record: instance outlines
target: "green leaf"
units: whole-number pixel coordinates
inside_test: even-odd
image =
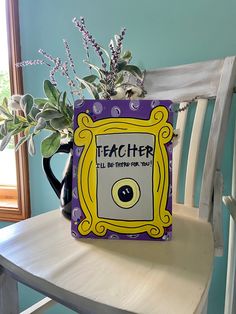
[[[20,121],[15,111],[14,110],[13,117],[13,122],[14,124],[18,124]]]
[[[25,128],[24,131],[24,135],[27,136],[28,136],[30,132],[31,126],[29,126]]]
[[[0,123],[3,121],[5,121],[5,117],[4,119],[1,115],[0,118]]]
[[[18,134],[23,131],[25,130],[25,126],[21,124],[18,126],[18,127],[13,130],[12,130],[11,134],[14,135]]]
[[[33,138],[34,134],[31,134],[29,138],[28,145],[28,151],[31,156],[35,155],[36,152],[35,145]]]
[[[21,137],[19,141],[17,143],[15,147],[15,151],[18,151],[19,147],[29,139],[30,135],[22,137]]]
[[[52,103],[57,105],[59,97],[59,93],[55,86],[48,80],[45,80],[44,83],[44,90],[45,94]]]
[[[9,133],[22,127],[25,124],[20,123],[16,124],[15,125],[13,121],[5,121],[4,125],[3,126],[3,134],[5,131],[5,136],[8,132]]]
[[[6,134],[6,132],[4,135],[5,127],[5,123],[4,123],[0,125],[0,135],[4,137]]]
[[[130,73],[140,79],[142,78],[142,72],[137,66],[133,65],[127,65],[121,69]]]
[[[63,106],[66,107],[67,105],[67,95],[66,91],[64,91],[62,99]]]
[[[27,119],[25,117],[21,116],[17,116],[20,122],[27,122]]]
[[[44,106],[48,101],[48,99],[46,98],[36,98],[38,99],[34,99],[35,104],[36,104],[39,109],[42,109]]]
[[[100,79],[102,77],[101,74],[100,68],[97,66],[85,60],[84,59],[84,63],[88,64],[91,68],[93,68],[98,74]]]
[[[28,94],[24,95],[21,99],[21,105],[22,109],[24,112],[26,116],[30,113],[31,109],[33,106],[34,101],[32,96]]]
[[[118,85],[122,83],[124,79],[124,77],[123,73],[120,73],[118,76],[117,81],[116,79],[115,85]]]
[[[67,95],[66,91],[64,91],[62,99],[63,106],[66,106]]]
[[[29,114],[32,119],[35,120],[38,113],[40,113],[40,111],[37,107],[33,106],[30,112],[30,114]]]
[[[68,106],[67,109],[68,117],[72,120],[73,120],[74,112],[74,110],[72,106]]]
[[[126,51],[121,55],[121,59],[123,59],[128,62],[131,60],[132,56],[131,52],[130,51]]]
[[[9,112],[9,110],[5,108],[5,107],[1,105],[0,108],[0,114],[1,114],[7,118],[10,119],[14,118],[13,117]]]
[[[67,99],[67,95],[66,91],[65,91],[62,96],[62,101],[59,102],[60,109],[62,113],[66,116],[68,116],[67,107],[66,101]]]
[[[47,124],[46,123],[45,119],[41,117],[38,119],[38,122],[34,129],[34,133],[35,132],[39,131],[45,128]]]
[[[10,112],[8,106],[8,101],[6,97],[5,96],[2,102],[2,106],[8,111],[9,114]]]
[[[30,123],[34,122],[34,118],[33,120],[32,117],[29,115],[27,115],[27,121]]]
[[[121,71],[124,70],[127,65],[127,62],[125,60],[121,59],[118,60],[117,69],[119,73]]]
[[[53,128],[57,130],[61,130],[67,128],[70,124],[66,118],[64,117],[60,117],[62,118],[56,118],[51,120],[50,123],[50,124]]]
[[[10,141],[12,136],[12,135],[13,134],[9,133],[5,136],[4,136],[1,142],[0,147],[0,151],[3,151],[6,147]]]
[[[47,121],[48,121],[55,118],[59,118],[63,116],[64,115],[60,112],[56,110],[50,109],[46,109],[46,110],[41,112],[37,114],[36,118],[37,120],[41,117],[45,119]]]
[[[6,120],[0,127],[0,133],[4,136],[6,136],[8,132],[8,124]]]
[[[49,102],[45,103],[45,104],[42,110],[43,111],[45,111],[47,109],[51,109],[55,110],[56,109],[57,111],[57,107],[53,104]]]
[[[87,81],[85,82],[93,83],[98,77],[95,75],[91,75],[83,77],[83,80]]]
[[[85,84],[85,86],[87,90],[90,94],[90,95],[96,99],[99,99],[99,95],[95,86],[91,83],[87,82],[84,80],[77,77],[77,81],[78,79],[84,86]]]
[[[106,89],[101,87],[103,87],[103,84],[99,84],[98,83],[97,88],[98,93],[100,93],[104,90]]]
[[[58,132],[54,132],[56,133],[53,133],[49,136],[44,139],[41,144],[41,150],[42,156],[48,158],[50,157],[57,151],[60,146],[60,133]]]

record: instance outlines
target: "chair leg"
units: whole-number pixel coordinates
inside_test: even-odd
[[[17,281],[10,276],[9,273],[5,272],[3,268],[1,266],[0,269],[0,313],[9,314],[18,314],[19,312],[18,290],[18,288]]]

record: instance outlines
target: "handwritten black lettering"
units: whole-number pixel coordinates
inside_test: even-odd
[[[148,145],[145,146],[141,145],[139,146],[135,144],[131,144],[123,145],[125,144],[119,145],[114,144],[110,146],[108,145],[103,146],[98,144],[97,148],[97,156],[100,157],[109,157],[109,158],[113,157],[117,157],[121,158],[126,157],[133,158],[145,156],[147,158],[148,158],[154,154],[154,150],[152,146]]]

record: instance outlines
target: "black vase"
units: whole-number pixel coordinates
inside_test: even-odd
[[[56,194],[60,200],[60,208],[62,212],[62,213],[67,219],[71,219],[72,203],[72,160],[73,142],[69,142],[69,143],[61,145],[55,154],[60,153],[67,153],[69,154],[64,171],[64,173],[63,178],[61,182],[56,178],[52,171],[50,163],[51,159],[54,156],[47,158],[43,157],[43,168],[49,182]]]

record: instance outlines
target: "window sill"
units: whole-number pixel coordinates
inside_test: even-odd
[[[14,209],[14,208],[16,209],[18,208],[17,204],[17,200],[7,199],[1,199],[0,202],[0,208],[5,208],[3,209],[7,208],[5,209],[9,208]]]
[[[17,188],[14,186],[0,186],[0,209],[6,209],[17,210],[18,208],[18,199]]]
[[[5,221],[19,221],[20,219],[20,214],[18,206],[18,197],[17,188],[14,186],[0,186],[0,220]]]
[[[17,187],[15,186],[0,186],[0,202],[7,200],[10,200],[17,201],[17,196],[18,198],[17,191]]]

